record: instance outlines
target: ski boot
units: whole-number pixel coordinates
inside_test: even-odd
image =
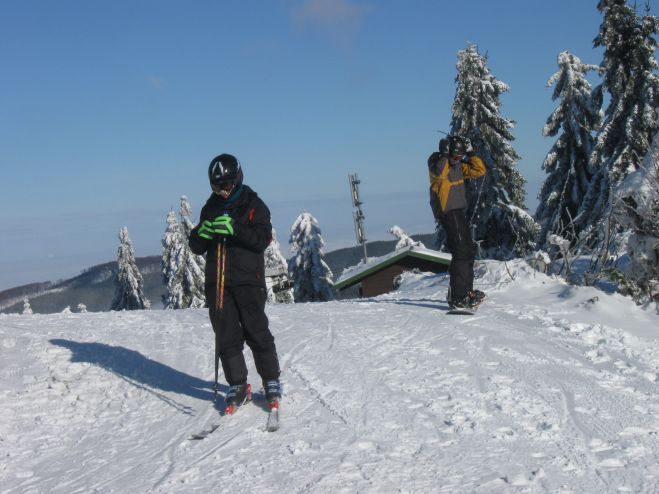
[[[468,306],[473,309],[477,308],[484,300],[486,296],[484,292],[474,289],[476,290],[469,291],[467,295],[468,302]]]
[[[279,401],[281,397],[281,385],[279,380],[269,380],[263,382],[264,390],[269,412],[266,428],[267,432],[273,432],[279,430]]]
[[[279,409],[279,401],[281,397],[281,386],[279,380],[269,380],[263,382],[264,391],[268,407],[270,411]]]
[[[225,398],[226,405],[225,412],[226,415],[231,415],[241,406],[252,399],[251,392],[251,384],[241,384],[239,385],[231,385]]]
[[[450,310],[463,310],[469,308],[469,297],[467,296],[460,298],[453,297],[452,295],[450,285],[447,292],[447,301]]]
[[[451,310],[460,310],[469,309],[470,307],[469,301],[470,303],[469,297],[466,297],[462,299],[452,299],[448,300],[449,308]]]

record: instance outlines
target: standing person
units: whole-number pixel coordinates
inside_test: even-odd
[[[262,379],[266,397],[270,410],[278,410],[281,393],[279,378],[280,370],[275,344],[264,309],[267,295],[264,268],[264,252],[272,238],[271,215],[266,205],[251,188],[243,184],[243,171],[237,159],[229,154],[221,154],[211,161],[208,172],[212,193],[201,211],[199,224],[191,231],[189,242],[192,251],[199,255],[206,253],[205,290],[210,318],[215,335],[215,381],[217,386],[218,370],[218,357],[221,362],[225,377],[230,387],[226,396],[226,413],[230,414],[251,398],[251,388],[247,381],[247,369],[243,352],[245,342],[252,351],[257,371]]]
[[[450,281],[448,301],[451,308],[472,308],[478,306],[486,296],[482,291],[473,289],[473,267],[476,250],[466,217],[467,201],[464,180],[481,177],[487,172],[482,160],[476,156],[468,142],[457,136],[452,136],[449,141],[447,157],[434,152],[429,159],[430,191],[430,204],[434,215],[445,230],[447,245],[452,257],[449,269]]]

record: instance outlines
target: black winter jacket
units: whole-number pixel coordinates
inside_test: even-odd
[[[214,293],[218,274],[218,250],[219,240],[208,240],[199,236],[198,231],[203,220],[210,220],[227,213],[234,221],[234,235],[226,238],[225,286],[251,285],[265,287],[264,264],[264,252],[272,238],[272,231],[270,211],[265,204],[250,187],[243,185],[239,195],[226,201],[216,194],[212,194],[201,211],[199,224],[191,231],[189,242],[192,251],[199,255],[206,253],[205,290],[207,298]]]

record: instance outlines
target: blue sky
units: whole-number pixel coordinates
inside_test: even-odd
[[[448,129],[455,86],[457,52],[473,42],[488,56],[490,71],[512,89],[502,97],[501,114],[516,121],[514,147],[522,157],[518,169],[528,181],[527,207],[534,213],[537,193],[544,176],[540,165],[553,140],[542,137],[542,125],[555,106],[545,82],[556,70],[557,53],[568,49],[587,63],[601,63],[602,52],[591,47],[601,22],[596,0],[416,1],[335,0],[201,1],[190,2],[154,0],[72,1],[4,1],[0,8],[0,289],[25,283],[73,276],[90,265],[115,259],[120,226],[127,226],[137,255],[158,255],[168,209],[178,209],[180,195],[188,195],[196,216],[210,192],[205,174],[210,158],[225,151],[236,155],[244,165],[245,179],[269,205],[284,255],[288,255],[288,232],[298,213],[306,209],[318,218],[328,250],[355,244],[347,173],[359,173],[368,240],[393,238],[385,230],[396,223],[410,233],[433,232],[434,224],[428,203],[426,160],[439,141],[438,129]]]

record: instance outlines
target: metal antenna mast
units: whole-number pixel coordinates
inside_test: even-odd
[[[363,223],[365,216],[361,209],[362,202],[360,201],[358,184],[359,185],[360,181],[356,174],[349,174],[349,179],[351,191],[351,195],[353,204],[353,216],[357,243],[362,245],[364,252],[364,262],[368,260],[366,245],[366,239],[365,237]]]

